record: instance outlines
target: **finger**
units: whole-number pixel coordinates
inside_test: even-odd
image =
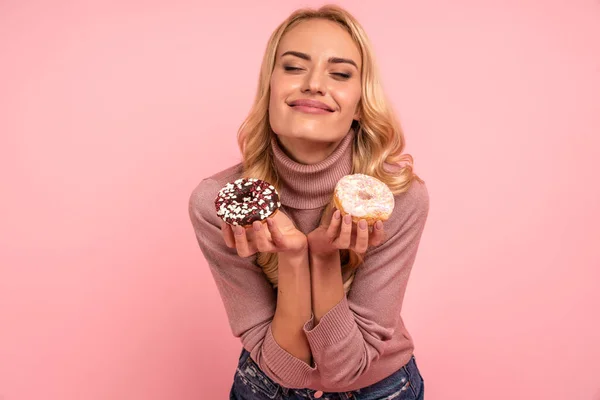
[[[269,231],[271,235],[271,239],[276,248],[283,249],[285,248],[285,239],[278,226],[278,224],[275,220],[271,218],[267,218],[267,224]]]
[[[253,224],[253,228],[255,235],[255,241],[257,250],[261,252],[267,252],[272,251],[273,246],[271,244],[268,238],[267,239],[267,234],[268,228],[264,227],[262,222],[256,220]]]
[[[232,229],[230,225],[223,221],[221,223],[221,232],[224,240],[226,244],[229,248],[234,248],[236,247],[233,233]]]
[[[336,239],[339,233],[340,227],[340,226],[342,222],[341,211],[337,210],[333,213],[332,218],[330,224],[326,232],[326,237],[332,242]]]
[[[345,249],[349,248],[351,243],[352,223],[352,215],[348,214],[343,217],[343,220],[340,234],[335,242],[336,246],[340,249]]]
[[[370,244],[373,246],[377,246],[383,243],[385,234],[382,221],[377,221],[374,226],[370,239]]]
[[[253,254],[247,240],[246,234],[246,230],[242,227],[238,225],[233,228],[234,232],[234,238],[238,255],[241,257],[247,257]]]
[[[357,234],[355,248],[356,253],[362,253],[366,252],[369,242],[369,237],[367,220],[361,219],[358,223],[357,230]]]

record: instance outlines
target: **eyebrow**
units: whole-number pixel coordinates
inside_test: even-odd
[[[329,63],[337,64],[341,63],[345,63],[353,65],[357,70],[359,69],[357,65],[352,59],[348,59],[337,57],[330,57],[328,60]],[[286,51],[280,56],[283,57],[287,55],[292,55],[305,60],[310,61],[311,61],[311,57],[308,54],[296,51]]]

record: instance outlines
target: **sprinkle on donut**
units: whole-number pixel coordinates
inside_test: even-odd
[[[215,200],[215,206],[217,214],[222,220],[231,225],[251,226],[254,221],[263,221],[274,214],[281,205],[279,195],[274,186],[265,181],[254,178],[240,178],[223,186],[219,192]]]
[[[337,208],[341,211],[343,215],[351,214],[355,223],[361,219],[365,219],[369,225],[373,225],[377,220],[386,221],[392,213],[395,204],[394,195],[385,183],[371,176],[363,174],[353,174],[345,176],[338,181],[334,193],[334,200]]]

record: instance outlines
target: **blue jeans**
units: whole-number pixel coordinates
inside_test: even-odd
[[[413,355],[407,364],[389,376],[369,386],[350,392],[322,392],[309,389],[294,389],[286,388],[276,383],[265,374],[252,359],[248,351],[243,348],[230,392],[230,400],[304,400],[308,399],[333,400],[383,400],[387,399],[400,400],[424,400],[424,382],[416,363],[415,357]]]

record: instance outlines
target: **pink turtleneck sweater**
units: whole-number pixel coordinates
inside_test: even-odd
[[[260,267],[255,264],[256,256],[245,258],[239,257],[235,249],[228,248],[222,239],[219,220],[214,207],[215,196],[224,184],[241,177],[242,165],[238,164],[202,180],[192,192],[189,201],[189,213],[199,246],[207,262],[223,302],[233,335],[239,338],[253,359],[266,374],[282,386],[290,388],[308,388],[330,392],[352,391],[372,384],[390,375],[409,361],[414,349],[413,339],[405,327],[401,316],[402,302],[429,210],[429,197],[425,184],[415,181],[407,192],[395,196],[395,207],[392,215],[384,224],[387,240],[381,245],[367,251],[364,262],[357,271],[349,293],[321,319],[315,327],[312,317],[304,326],[315,364],[314,368],[279,347],[272,334],[271,321],[275,313],[277,292],[272,287]],[[307,234],[318,226],[323,209],[330,200],[337,180],[352,172],[352,144],[355,133],[351,131],[328,158],[316,164],[308,165],[299,164],[288,157],[273,139],[271,148],[281,183],[280,196],[283,211],[290,217],[299,230]]]

